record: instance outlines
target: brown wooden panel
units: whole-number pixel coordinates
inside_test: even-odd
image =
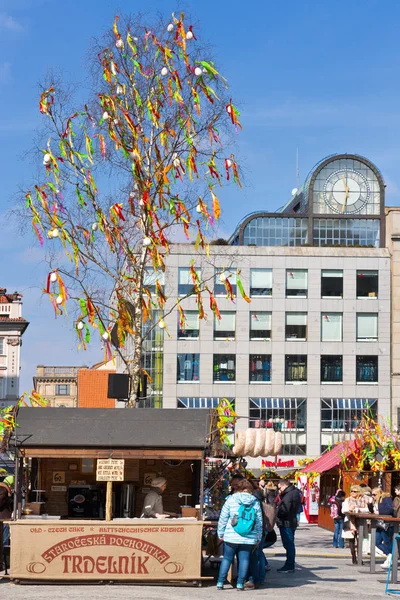
[[[22,450],[22,454],[26,457],[47,458],[111,458],[154,459],[181,460],[200,460],[203,456],[203,451],[194,449],[187,450],[159,449],[118,449],[114,450],[98,449],[61,449],[27,448]]]

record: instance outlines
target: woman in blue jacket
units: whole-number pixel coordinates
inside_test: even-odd
[[[386,522],[382,521],[378,521],[376,531],[376,547],[380,549],[387,557],[385,561],[382,565],[384,568],[388,568],[391,560],[391,554],[393,531],[393,526]],[[393,501],[389,493],[384,493],[380,488],[373,488],[372,493],[373,508],[370,511],[383,516],[393,516]]]
[[[260,504],[256,497],[253,494],[253,487],[249,481],[244,479],[236,484],[233,494],[229,496],[223,505],[218,523],[218,537],[224,541],[224,555],[220,567],[217,585],[217,590],[222,590],[230,567],[236,553],[238,554],[238,558],[239,564],[238,569],[237,590],[244,591],[244,585],[250,566],[256,569],[257,557],[256,548],[262,537],[262,514]],[[245,536],[238,533],[232,524],[232,519],[237,518],[242,504],[246,507],[250,507],[254,509],[254,525],[251,531]]]

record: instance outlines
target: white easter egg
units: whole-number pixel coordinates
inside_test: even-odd
[[[152,242],[151,239],[152,238],[146,237],[143,240],[143,245],[147,247],[151,245]]]
[[[62,304],[63,300],[63,298],[60,294],[58,297],[57,295],[56,302],[58,305]]]
[[[186,39],[189,40],[193,39],[194,36],[192,31],[189,30],[186,34]]]
[[[226,111],[230,114],[232,111],[232,109],[230,105],[228,105],[226,110],[228,110]]]
[[[232,160],[230,159],[226,159],[226,165],[229,169],[232,165]]]
[[[167,30],[168,32],[172,32],[174,30],[174,26],[171,22],[169,25],[168,23]]]
[[[116,42],[116,44],[115,44],[117,48],[122,49],[124,47],[124,43],[122,39],[120,37]]]
[[[117,85],[116,92],[118,95],[122,95],[124,92],[123,86],[121,85]]]
[[[198,204],[196,208],[197,213],[201,213],[202,212],[202,208],[200,204]]]
[[[104,340],[108,340],[109,339],[109,335],[108,332],[104,332],[102,335],[102,337]]]
[[[175,158],[173,162],[173,164],[175,167],[179,167],[180,165],[180,160],[179,158]]]
[[[57,281],[57,275],[54,271],[53,273],[51,273],[50,277],[50,281],[54,283],[55,282]]]
[[[225,282],[226,281],[226,277],[225,273],[221,273],[219,278],[221,282]]]
[[[82,322],[78,322],[77,327],[78,330],[82,330],[84,328],[84,324]]]
[[[202,70],[203,74],[207,74],[208,72],[206,68],[204,66]]]
[[[168,70],[167,67],[164,66],[161,70],[161,74],[162,76],[166,76],[168,74]]]
[[[108,120],[110,117],[107,111],[106,110],[103,114],[102,118],[104,119],[102,120]]]
[[[92,231],[97,231],[98,227],[98,223],[93,223],[91,227]]]
[[[159,324],[159,328],[163,329],[164,327],[165,329],[165,323],[162,321],[160,321]]]
[[[51,155],[48,153],[46,153],[43,158],[43,163],[46,167],[47,166],[51,163]]]
[[[197,77],[198,77],[202,76],[203,72],[201,68],[200,67],[196,67],[194,72]]]
[[[60,235],[59,234],[58,228],[57,230],[56,228],[52,230],[52,238],[56,238]]]

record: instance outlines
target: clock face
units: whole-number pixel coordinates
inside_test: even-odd
[[[359,171],[348,169],[339,169],[333,173],[326,179],[323,190],[323,195],[325,203],[329,206],[331,210],[337,213],[348,214],[352,214],[360,212],[369,201],[370,193],[370,188],[367,179]]]

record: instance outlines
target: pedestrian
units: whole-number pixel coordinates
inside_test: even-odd
[[[262,513],[259,501],[253,494],[253,487],[249,481],[244,479],[236,483],[233,493],[226,500],[221,510],[217,531],[219,537],[224,543],[224,554],[220,567],[217,585],[217,590],[222,590],[229,570],[237,551],[239,561],[237,583],[236,587],[238,591],[243,591],[249,568],[255,573],[257,566],[257,545],[261,542],[262,534]]]
[[[335,496],[330,499],[330,515],[334,522],[333,547],[338,548],[344,548],[344,538],[342,537],[344,517],[342,510],[342,506],[346,495],[344,491],[339,488],[336,492]]]
[[[153,479],[151,483],[150,490],[146,495],[144,500],[141,518],[161,518],[176,517],[179,516],[175,513],[164,511],[163,506],[162,495],[167,487],[167,480],[163,477],[160,476]]]
[[[300,501],[300,496],[296,487],[287,480],[282,480],[278,482],[280,501],[277,512],[277,524],[279,528],[283,546],[286,551],[286,559],[285,563],[281,568],[277,570],[280,573],[286,573],[295,571],[295,533],[297,525],[297,517]]]
[[[342,536],[344,539],[348,539],[353,565],[357,564],[356,544],[358,533],[356,525],[355,518],[351,513],[364,512],[369,512],[368,506],[366,501],[366,497],[362,494],[362,488],[358,485],[352,485],[350,489],[350,496],[343,501],[342,508],[342,512],[345,516],[343,526]]]
[[[392,548],[393,526],[382,520],[377,522],[376,533],[376,547],[386,555],[386,559],[382,566],[384,568],[389,568],[392,555]],[[393,502],[390,494],[384,492],[379,488],[375,488],[372,490],[373,512],[380,515],[392,516],[394,511]]]
[[[245,584],[245,589],[258,589],[264,582],[267,570],[270,570],[270,566],[268,569],[268,564],[263,551],[264,547],[265,536],[267,532],[268,525],[267,508],[265,500],[264,490],[260,489],[260,485],[253,481],[252,482],[254,489],[253,495],[259,500],[262,513],[263,524],[261,541],[258,545],[256,550],[257,558],[257,563],[253,570],[250,568],[248,581]]]
[[[396,518],[400,518],[400,485],[397,485],[394,490],[395,496],[395,497],[393,501],[393,516]]]

